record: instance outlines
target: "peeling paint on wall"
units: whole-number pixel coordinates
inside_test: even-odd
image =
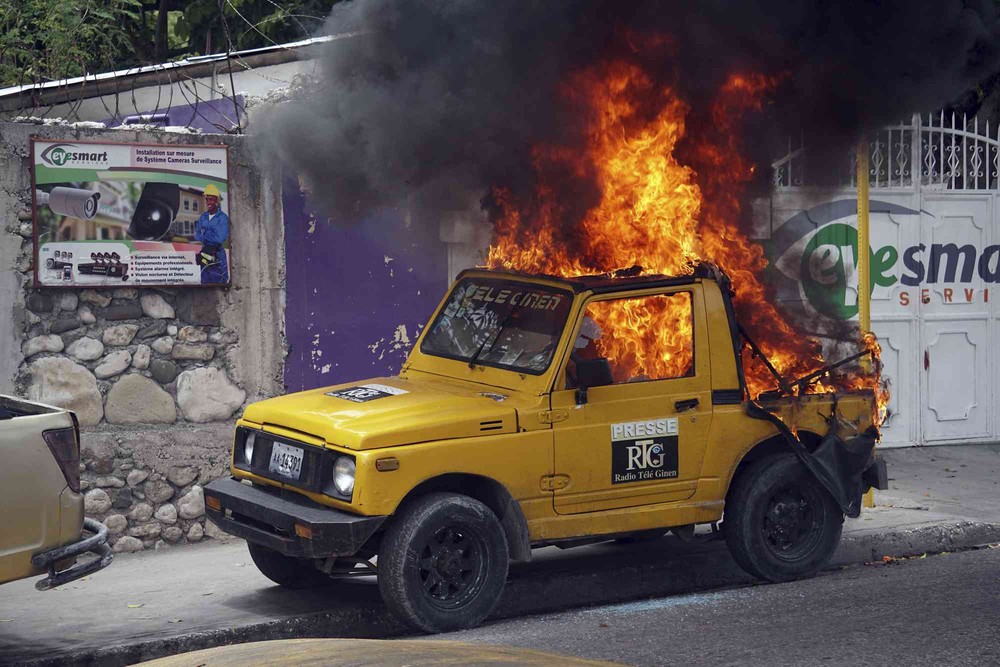
[[[409,337],[406,324],[399,324],[393,332],[392,339],[387,341],[385,336],[368,345],[368,349],[379,361],[386,360],[388,354],[389,361],[396,361],[400,364],[404,361],[412,347],[413,342]],[[416,338],[425,325],[421,324],[416,326]]]
[[[406,324],[400,324],[396,329],[394,333],[394,339],[395,349],[399,349],[404,346],[408,349],[411,345],[411,342],[407,334]]]

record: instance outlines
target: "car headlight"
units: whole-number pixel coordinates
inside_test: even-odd
[[[350,457],[344,456],[340,456],[337,460],[334,466],[333,482],[337,492],[345,496],[351,496],[353,492],[356,469],[356,464]]]
[[[247,464],[252,464],[254,448],[256,437],[256,431],[251,431],[247,436],[244,442],[243,449],[243,453],[244,459]]]

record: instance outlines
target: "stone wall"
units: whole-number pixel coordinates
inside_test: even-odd
[[[86,432],[81,453],[81,485],[85,494],[86,515],[102,521],[108,526],[114,551],[129,552],[200,541],[206,537],[218,539],[226,537],[215,525],[206,520],[203,487],[207,482],[226,474],[230,460],[231,424],[214,424],[168,428],[149,426],[90,429]]]
[[[25,361],[19,380],[28,399],[51,403],[56,401],[74,410],[83,426],[105,424],[172,424],[185,421],[199,423],[229,419],[243,404],[247,394],[230,379],[228,355],[239,343],[239,333],[223,326],[215,308],[192,309],[191,302],[213,297],[210,293],[158,291],[125,287],[112,290],[41,290],[32,292],[26,300],[26,339],[21,346]]]
[[[10,158],[0,165],[0,328],[0,391],[75,410],[82,426],[81,469],[88,515],[107,523],[116,550],[124,552],[194,541],[220,533],[205,523],[202,484],[227,472],[233,421],[247,402],[282,393],[284,272],[283,233],[279,175],[259,170],[245,137],[170,133],[161,131],[105,130],[67,126],[0,123],[0,150]],[[81,139],[154,143],[228,143],[230,167],[229,210],[232,223],[231,288],[189,288],[35,289],[32,285],[32,245],[29,138],[32,134],[69,141]]]

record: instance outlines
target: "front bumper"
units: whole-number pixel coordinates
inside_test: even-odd
[[[210,519],[226,532],[287,556],[309,558],[349,556],[356,554],[388,517],[382,516],[359,516],[318,504],[304,497],[283,497],[278,493],[244,484],[232,477],[214,480],[205,487],[206,511]],[[305,527],[312,537],[308,538],[297,536],[295,524]],[[209,498],[218,499],[220,510],[211,506]]]
[[[80,578],[107,567],[113,561],[113,553],[107,544],[108,530],[105,525],[93,519],[85,518],[83,528],[95,534],[78,541],[40,553],[32,557],[31,562],[34,567],[48,567],[49,575],[35,584],[36,590],[45,591]],[[56,564],[61,561],[81,555],[89,552],[95,554],[97,558],[61,571],[56,571]]]

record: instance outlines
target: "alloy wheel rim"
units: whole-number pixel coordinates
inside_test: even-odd
[[[766,503],[762,519],[762,535],[766,546],[773,555],[782,560],[789,561],[799,560],[814,550],[822,536],[823,505],[815,490],[801,485],[788,485],[780,487],[773,492]]]
[[[462,606],[475,597],[484,585],[486,576],[487,556],[486,540],[476,531],[461,524],[450,524],[436,530],[426,541],[421,550],[418,565],[420,584],[425,597],[435,606],[444,609],[454,609]]]

